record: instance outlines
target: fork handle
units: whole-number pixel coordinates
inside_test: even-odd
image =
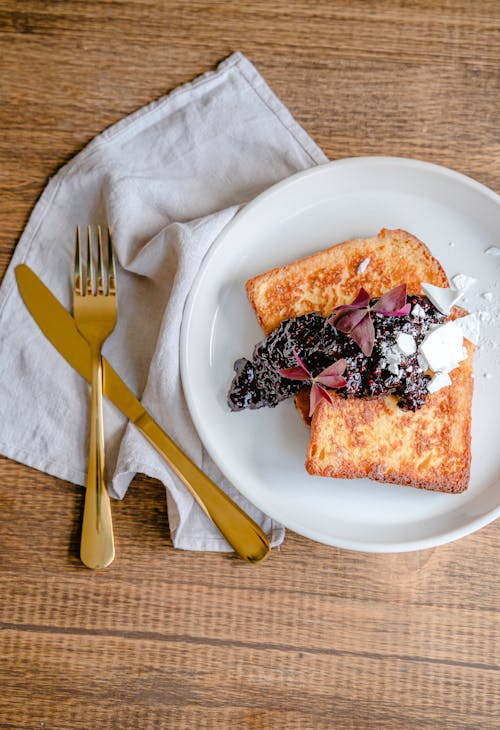
[[[115,553],[110,500],[106,485],[103,416],[102,398],[103,394],[102,365],[100,350],[93,350],[91,354],[92,369],[91,392],[89,457],[80,551],[81,560],[88,568],[100,568],[108,566],[114,559]]]

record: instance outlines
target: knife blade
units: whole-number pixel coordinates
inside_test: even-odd
[[[108,362],[103,357],[103,394],[135,425],[156,449],[187,488],[207,515],[216,525],[229,543],[242,558],[251,562],[262,561],[269,553],[270,547],[268,538],[259,526],[194,464],[175,442],[160,427]],[[16,267],[15,274],[21,296],[29,312],[45,336],[74,369],[89,382],[91,378],[91,359],[87,343],[77,330],[73,317],[27,265],[21,264]]]

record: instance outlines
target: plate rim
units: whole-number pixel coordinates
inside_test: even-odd
[[[211,458],[225,476],[225,466],[209,446],[205,437],[205,429],[195,406],[195,398],[190,385],[187,370],[190,325],[199,288],[211,260],[235,227],[258,207],[263,199],[267,199],[287,188],[308,177],[316,176],[328,170],[372,164],[420,169],[458,181],[488,198],[495,204],[500,206],[500,196],[490,188],[471,177],[454,169],[420,159],[380,155],[370,155],[338,159],[297,172],[270,186],[241,208],[219,234],[208,250],[193,281],[183,309],[180,338],[180,366],[182,386],[191,419],[201,442]],[[492,509],[462,526],[447,530],[438,535],[398,542],[378,542],[343,539],[304,527],[291,518],[285,520],[253,497],[248,495],[236,484],[234,479],[228,477],[234,488],[260,510],[273,519],[299,534],[317,542],[339,548],[362,552],[379,553],[394,553],[415,551],[436,547],[459,539],[473,533],[491,523],[500,516],[500,503]]]

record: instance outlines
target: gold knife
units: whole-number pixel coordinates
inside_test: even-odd
[[[214,522],[228,542],[243,559],[252,562],[262,561],[269,553],[270,547],[268,538],[259,526],[194,464],[180,448],[159,426],[107,361],[103,357],[103,393],[142,433],[157,450],[188,489],[209,518]],[[78,331],[71,315],[28,266],[21,264],[15,270],[19,290],[26,306],[42,332],[68,363],[89,382],[91,377],[91,362],[88,344]]]

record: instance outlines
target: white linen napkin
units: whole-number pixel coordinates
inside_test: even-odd
[[[118,262],[118,324],[102,352],[162,427],[174,438],[196,463],[261,525],[275,546],[284,538],[284,528],[248,503],[222,475],[208,457],[191,422],[182,391],[179,368],[179,334],[185,300],[206,251],[240,207],[276,181],[328,159],[300,127],[246,58],[237,52],[220,64],[216,71],[205,74],[112,126],[92,141],[51,179],[31,215],[0,288],[0,452],[5,456],[74,483],[85,485],[88,442],[88,386],[43,336],[22,303],[14,278],[14,267],[23,262],[30,266],[66,307],[70,309],[75,226],[102,223],[112,226]],[[230,550],[231,548],[154,449],[112,405],[104,403],[107,466],[112,496],[122,498],[137,471],[158,479],[166,486],[170,529],[175,547],[196,550]]]

